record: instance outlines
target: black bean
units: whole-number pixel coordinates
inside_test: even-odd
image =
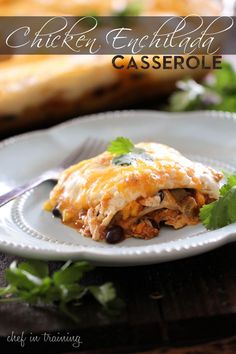
[[[62,216],[60,211],[58,207],[57,206],[53,208],[52,213],[54,217],[61,218]]]
[[[162,202],[164,198],[164,192],[163,191],[159,191],[158,194],[159,198],[160,196],[160,201]]]
[[[118,226],[113,226],[107,230],[106,237],[106,242],[112,244],[114,244],[120,242],[124,237],[124,231],[121,226],[120,226],[116,225]]]

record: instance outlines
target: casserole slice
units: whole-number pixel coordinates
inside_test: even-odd
[[[76,229],[85,236],[92,237],[92,239],[98,241],[106,239],[109,243],[114,243],[128,237],[135,237],[145,239],[149,239],[158,235],[162,225],[167,225],[177,229],[189,225],[193,225],[199,223],[199,210],[203,205],[219,198],[219,185],[223,175],[211,168],[185,158],[180,152],[168,146],[156,143],[148,142],[136,144],[133,152],[117,156],[107,151],[93,158],[81,162],[65,170],[61,175],[57,184],[51,192],[49,200],[45,204],[45,209],[60,217],[63,223]]]

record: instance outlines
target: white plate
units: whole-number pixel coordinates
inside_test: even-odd
[[[164,143],[172,146],[191,158],[210,165],[218,169],[224,169],[231,172],[236,170],[236,115],[219,112],[168,113],[148,111],[125,111],[101,114],[74,120],[47,130],[30,133],[7,140],[0,145],[0,194],[8,190],[58,163],[84,139],[88,136],[94,136],[109,140],[121,135],[129,137],[135,141],[154,141]],[[85,259],[99,265],[133,265],[155,263],[186,257],[202,253],[234,240],[236,232],[236,223],[215,231],[209,232],[200,224],[196,226],[190,226],[176,231],[170,228],[164,228],[158,237],[149,240],[129,239],[119,244],[111,245],[102,242],[98,243],[82,236],[72,229],[61,224],[59,220],[51,218],[51,214],[42,210],[42,204],[47,198],[52,186],[49,181],[39,187],[5,206],[0,209],[0,250],[27,257],[52,260]]]

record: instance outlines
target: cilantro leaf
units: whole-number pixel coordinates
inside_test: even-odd
[[[187,111],[210,108],[215,108],[223,104],[221,95],[210,87],[205,86],[198,83],[192,79],[185,79],[187,80],[178,81],[176,85],[179,90],[180,91],[174,92],[170,98],[170,104],[169,109],[172,111]]]
[[[152,157],[148,154],[142,149],[134,149],[134,152],[129,153],[114,157],[112,161],[113,164],[123,166],[125,166],[134,165],[138,159],[139,160],[153,161]]]
[[[112,284],[113,283],[106,283],[99,287],[97,286],[91,286],[90,285],[89,290],[94,297],[98,302],[104,306],[106,306],[109,302],[114,300],[116,297],[116,292]]]
[[[220,190],[220,195],[223,196],[232,188],[235,186],[236,186],[236,175],[228,175],[227,178],[227,183],[222,186]]]
[[[234,70],[233,66],[228,62],[222,62],[222,69],[216,71],[213,78],[213,85],[218,92],[220,92],[224,93],[225,91],[230,92],[235,92],[236,88],[236,73]]]
[[[206,228],[210,230],[214,230],[225,226],[232,223],[236,222],[236,175],[229,175],[227,178],[227,183],[221,187],[220,192],[220,198],[212,203],[203,206],[200,210],[200,219]]]
[[[76,262],[73,264],[69,266],[64,267],[58,271],[56,271],[53,275],[53,279],[56,285],[65,284],[71,284],[71,283],[79,281],[82,277],[86,271],[92,270],[93,268],[91,265],[84,261],[82,262]]]
[[[56,271],[50,276],[48,272],[48,268],[47,263],[39,261],[31,261],[18,263],[15,260],[5,272],[5,276],[8,283],[6,287],[0,288],[0,302],[7,302],[18,301],[41,306],[46,304],[56,306],[66,315],[77,322],[78,318],[74,313],[70,311],[69,306],[81,304],[81,300],[87,293],[91,293],[96,300],[107,310],[109,303],[116,300],[116,291],[112,283],[108,283],[98,286],[93,285],[85,286],[80,282],[85,272],[92,270],[94,268],[86,261],[72,263],[71,261],[66,262],[60,269]]]
[[[19,289],[29,290],[29,291],[35,287],[36,286],[38,286],[42,284],[42,280],[38,277],[31,273],[17,267],[17,264],[15,260],[6,271],[5,275],[7,280],[10,285],[14,286]]]
[[[143,6],[140,1],[133,1],[128,4],[122,9],[114,12],[113,16],[119,16],[121,17],[126,16],[136,16],[140,15],[143,9]]]
[[[117,137],[116,139],[111,142],[108,146],[107,150],[117,156],[113,157],[112,162],[115,165],[126,166],[133,165],[135,164],[137,160],[147,160],[151,161],[153,160],[150,154],[146,153],[144,149],[136,147],[135,146],[130,139],[129,139],[122,137]]]
[[[187,111],[207,109],[220,110],[234,112],[236,112],[236,102],[235,98],[236,92],[236,73],[232,65],[227,62],[222,62],[222,69],[216,70],[206,79],[199,83],[192,79],[179,80],[176,84],[177,90],[170,96],[168,110],[173,111]]]
[[[208,229],[211,229],[211,221],[212,215],[215,205],[216,202],[212,202],[212,203],[204,205],[200,210],[200,215],[199,213],[200,219],[205,227]]]
[[[124,302],[120,299],[117,297],[115,288],[111,285],[113,284],[108,282],[99,287],[95,286],[91,286],[90,285],[89,290],[91,294],[103,307],[106,311],[108,313],[112,315],[118,315],[124,306]]]
[[[131,140],[127,138],[122,137],[118,137],[114,140],[109,143],[107,150],[108,151],[116,155],[119,155],[128,153],[132,151],[135,147]]]
[[[40,278],[43,278],[47,276],[48,274],[48,265],[44,262],[43,262],[36,260],[31,260],[27,262],[23,262],[18,265],[18,268],[26,271]]]

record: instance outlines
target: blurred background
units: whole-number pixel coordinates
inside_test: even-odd
[[[39,128],[45,128],[65,120],[85,114],[107,110],[131,108],[152,108],[179,111],[197,109],[216,109],[236,111],[236,78],[233,67],[228,62],[232,62],[232,58],[227,58],[222,70],[212,76],[211,80],[204,80],[209,71],[200,69],[168,70],[137,70],[133,69],[115,70],[111,64],[111,56],[61,55],[0,55],[0,138]],[[44,0],[0,0],[0,16],[22,16],[101,15],[114,15],[119,17],[137,15],[155,16],[162,15],[183,15],[194,14],[214,16],[224,14],[233,15],[235,1],[199,0],[112,0],[72,0],[68,1]]]

